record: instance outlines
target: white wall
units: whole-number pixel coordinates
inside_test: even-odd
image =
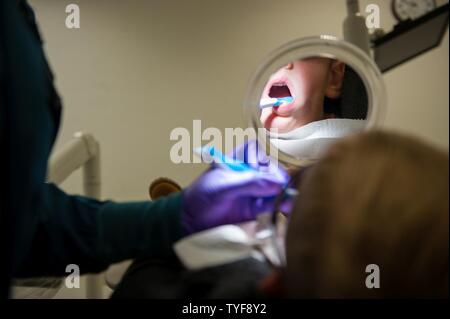
[[[67,141],[76,130],[93,132],[101,144],[104,185],[103,196],[119,200],[146,199],[149,182],[160,176],[173,177],[185,186],[204,168],[200,165],[174,165],[169,158],[169,151],[173,143],[169,139],[170,130],[179,126],[191,128],[193,119],[202,119],[204,126],[213,126],[221,128],[243,126],[242,102],[248,80],[262,58],[275,47],[293,38],[325,33],[341,36],[341,24],[345,14],[344,1],[332,0],[131,0],[126,1],[112,0],[32,0],[46,45],[46,51],[57,78],[57,86],[64,101],[64,113],[62,126],[56,147]],[[389,105],[385,126],[417,135],[448,150],[449,58],[447,32],[444,42],[440,47],[386,74],[385,78],[388,91]],[[65,5],[77,2],[81,11],[81,30],[65,29]],[[361,1],[362,8],[370,2],[381,5],[381,26],[387,30],[392,28],[393,19],[389,9],[390,0]],[[65,190],[80,192],[80,175],[78,174],[64,184]]]

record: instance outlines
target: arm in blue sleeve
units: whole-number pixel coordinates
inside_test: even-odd
[[[45,184],[35,212],[38,216],[35,227],[30,227],[29,231],[35,231],[30,249],[24,260],[19,267],[15,277],[44,276],[55,276],[65,274],[65,269],[68,264],[78,264],[82,273],[102,271],[112,263],[131,258],[148,257],[159,257],[168,255],[172,253],[172,244],[181,237],[180,214],[181,194],[177,193],[153,202],[149,201],[122,203],[117,203],[110,201],[99,201],[81,196],[74,196],[68,195],[52,184]]]
[[[0,1],[0,136],[2,164],[0,170],[4,187],[0,195],[0,249],[3,257],[0,274],[0,297],[4,295],[11,277],[64,274],[66,265],[72,263],[78,264],[82,273],[102,271],[111,263],[128,258],[159,256],[169,253],[172,242],[181,236],[179,223],[181,198],[179,194],[153,202],[116,203],[109,201],[98,201],[80,196],[69,196],[53,185],[44,183],[48,158],[59,126],[60,106],[45,57],[31,8],[23,1]]]

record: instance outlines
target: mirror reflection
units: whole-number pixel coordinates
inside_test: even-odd
[[[305,158],[314,159],[319,157],[322,150],[333,139],[345,136],[365,128],[368,110],[367,92],[363,82],[357,73],[345,62],[336,59],[320,57],[312,57],[304,59],[295,60],[283,66],[270,76],[262,92],[259,106],[260,112],[260,120],[263,127],[268,130],[272,141],[276,140],[278,147],[284,152],[297,158]]]

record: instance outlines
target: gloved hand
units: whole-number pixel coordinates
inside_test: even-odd
[[[275,163],[268,162],[268,157],[263,165],[267,168],[261,170],[235,171],[225,169],[214,164],[186,189],[183,192],[182,223],[185,233],[189,234],[213,227],[225,224],[233,224],[255,219],[259,213],[270,212],[274,207],[275,199],[289,179],[287,173]],[[258,155],[256,142],[250,142],[236,149],[232,154],[237,159],[249,164],[255,168],[262,168],[262,163],[254,159]]]
[[[280,179],[285,181],[284,186],[291,180],[289,172],[274,159],[268,156],[260,145],[256,140],[251,140],[241,145],[228,154],[228,157],[238,160],[247,164],[257,171],[273,174]],[[281,212],[288,213],[292,210],[293,204],[292,198],[285,198],[280,204],[279,208]]]
[[[288,178],[284,169],[278,169],[282,166],[273,159],[266,155],[263,149],[256,140],[251,140],[241,145],[228,154],[227,153],[228,157],[244,162],[252,167],[257,170],[262,171],[267,171],[272,172],[275,174],[284,174],[283,178]]]

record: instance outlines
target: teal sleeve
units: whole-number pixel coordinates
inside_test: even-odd
[[[70,264],[78,265],[81,273],[98,272],[104,270],[112,263],[132,258],[161,257],[173,254],[172,247],[173,243],[181,237],[181,193],[176,193],[164,198],[154,201],[119,203],[108,201],[99,201],[81,196],[68,195],[54,185],[46,184],[39,199],[34,203],[35,210],[33,215],[37,217],[26,226],[27,232],[31,235],[32,241],[29,251],[25,253],[25,257],[17,269],[15,277],[44,276],[53,276],[64,275],[66,266]]]
[[[0,297],[4,296],[11,277],[64,275],[67,264],[78,264],[82,273],[102,271],[111,263],[129,258],[160,256],[171,253],[171,245],[180,235],[181,194],[177,194],[152,202],[115,203],[110,201],[99,201],[81,196],[68,195],[52,184],[45,184],[47,163],[59,123],[59,109],[55,99],[55,90],[38,34],[32,11],[24,1],[11,0],[7,1],[0,0],[0,129],[1,157],[0,174],[3,187],[0,193],[0,250],[2,254],[0,277]]]
[[[119,203],[109,202],[103,205],[99,212],[98,220],[100,245],[102,258],[109,262],[115,262],[129,258],[139,257],[165,256],[172,253],[172,246],[175,241],[181,238],[181,193],[177,193],[152,202],[151,201],[128,203]]]

